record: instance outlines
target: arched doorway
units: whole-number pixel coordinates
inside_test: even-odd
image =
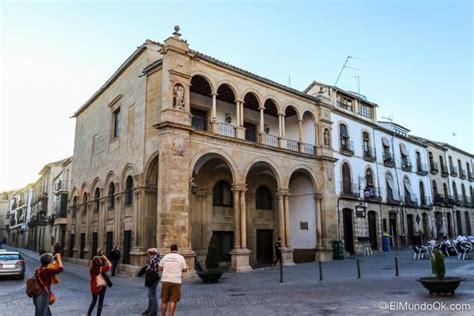
[[[429,227],[429,223],[428,216],[426,212],[423,212],[422,215],[423,234],[423,241],[427,241],[430,237]]]
[[[273,247],[274,243],[278,237],[284,238],[286,236],[280,236],[279,224],[280,222],[278,210],[279,202],[277,195],[278,185],[276,170],[266,162],[257,162],[251,166],[246,176],[247,196],[247,226],[248,246],[252,253],[250,257],[250,262],[252,266],[260,266],[271,265],[275,256]]]
[[[352,256],[354,253],[354,246],[353,225],[353,211],[352,209],[344,208],[343,211],[343,217],[344,239],[344,243],[345,251],[349,252]]]
[[[418,243],[414,242],[414,218],[412,214],[407,214],[407,227],[408,243],[412,245],[416,244]]]
[[[463,236],[462,223],[461,213],[458,209],[456,212],[456,221],[457,231],[457,235]]]
[[[157,223],[158,201],[157,193],[158,187],[158,164],[159,158],[157,154],[150,162],[146,171],[145,182],[146,189],[145,190],[145,199],[144,197],[145,206],[143,209],[143,213],[140,219],[140,224],[136,235],[138,240],[134,243],[146,249],[150,247],[155,247],[160,244],[156,232]],[[140,214],[142,211],[140,208],[139,210]]]
[[[374,250],[378,250],[378,246],[377,239],[378,241],[377,234],[377,219],[376,212],[374,211],[369,211],[368,214],[368,222],[369,236],[369,240],[371,244],[371,248]]]
[[[305,170],[300,170],[294,171],[290,178],[289,189],[290,194],[289,198],[290,224],[290,243],[294,250],[294,262],[303,262],[314,261],[317,240],[316,205],[315,195],[316,191],[311,175]]]
[[[229,267],[231,259],[230,252],[234,247],[240,247],[240,236],[236,234],[235,215],[234,206],[235,202],[233,192],[233,174],[230,165],[224,157],[218,154],[212,153],[208,153],[199,158],[193,168],[190,198],[190,212],[189,216],[191,241],[191,246],[196,253],[196,261],[205,269],[205,259],[210,241],[213,235],[217,241],[219,260],[222,266]]]
[[[453,238],[452,227],[452,216],[450,212],[448,212],[446,213],[447,223],[447,235],[448,239],[449,239]]]

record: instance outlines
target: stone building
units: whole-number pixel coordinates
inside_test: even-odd
[[[33,250],[38,251],[42,250],[51,251],[55,241],[55,237],[53,233],[55,210],[55,205],[56,197],[53,182],[62,171],[62,165],[65,160],[55,161],[44,166],[39,173],[40,177],[32,186],[32,191],[33,195],[32,200],[32,206],[31,217],[28,225],[30,232],[27,247]]]
[[[0,241],[7,240],[8,235],[7,233],[7,229],[6,225],[7,215],[9,212],[9,204],[10,196],[11,192],[0,192]]]
[[[30,216],[33,194],[32,184],[30,184],[22,188],[11,192],[9,200],[9,207],[5,224],[8,236],[7,241],[8,244],[18,247],[27,247],[29,231],[28,226],[28,221]]]
[[[100,248],[110,249],[116,243],[124,255],[119,271],[133,271],[144,262],[146,248],[156,246],[164,254],[172,243],[177,243],[191,268],[196,259],[203,265],[210,239],[214,235],[219,241],[221,263],[234,271],[246,271],[255,266],[269,264],[273,256],[273,244],[278,236],[282,237],[284,264],[319,259],[325,260],[331,257],[331,241],[336,239],[337,227],[336,199],[334,192],[334,159],[330,142],[326,138],[332,133],[331,106],[314,97],[279,84],[190,49],[177,29],[163,44],[148,40],[135,51],[103,86],[75,113],[76,128],[68,218],[66,250],[72,261],[84,263]]]

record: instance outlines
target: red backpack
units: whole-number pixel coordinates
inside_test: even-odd
[[[40,283],[37,278],[39,269],[37,269],[32,277],[28,278],[26,282],[26,292],[27,296],[33,298],[38,296],[39,295],[40,295],[42,287]]]

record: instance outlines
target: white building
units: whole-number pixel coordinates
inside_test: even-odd
[[[9,245],[20,247],[27,247],[29,229],[28,224],[31,211],[31,205],[33,193],[32,186],[28,185],[21,189],[13,191],[9,200],[9,209],[7,216],[6,223],[8,235],[7,241]]]

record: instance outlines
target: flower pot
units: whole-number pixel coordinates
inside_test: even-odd
[[[450,294],[454,295],[456,290],[462,281],[466,280],[458,277],[446,277],[441,280],[435,277],[424,277],[417,279],[431,294],[437,293],[438,294]]]
[[[197,273],[204,283],[213,283],[218,282],[223,273],[222,271],[205,271],[201,272],[197,272]]]

